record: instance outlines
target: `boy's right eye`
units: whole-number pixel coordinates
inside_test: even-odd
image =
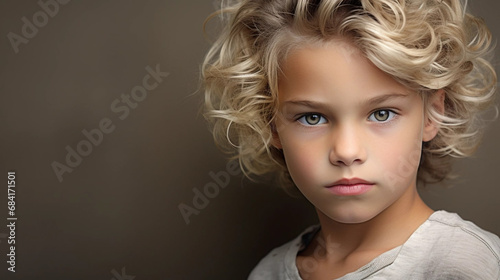
[[[326,123],[326,119],[322,116],[319,114],[311,113],[313,114],[305,114],[301,116],[298,120],[301,124],[308,126],[312,126]]]

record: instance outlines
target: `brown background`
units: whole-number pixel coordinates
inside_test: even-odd
[[[229,186],[221,190],[198,215],[192,215],[187,226],[178,208],[180,203],[193,206],[194,188],[201,190],[214,180],[208,173],[226,171],[225,157],[216,148],[204,121],[198,112],[201,96],[197,93],[200,63],[209,46],[202,34],[202,22],[215,7],[214,1],[123,1],[73,1],[59,6],[59,10],[16,54],[7,36],[11,32],[22,35],[23,16],[33,22],[33,15],[41,9],[36,1],[1,1],[0,6],[0,33],[3,37],[0,47],[1,133],[0,140],[3,183],[0,198],[0,234],[7,234],[7,170],[17,171],[16,273],[7,273],[6,255],[8,246],[4,235],[0,235],[0,279],[116,279],[116,273],[143,279],[244,279],[257,261],[272,248],[287,241],[316,220],[312,207],[304,200],[291,198],[278,188],[267,183],[254,183],[239,176],[230,176]],[[433,186],[423,195],[432,207],[456,212],[495,233],[500,234],[499,174],[500,158],[500,122],[495,122],[489,129],[484,142],[476,157],[461,162],[456,171],[463,175],[450,190]],[[109,118],[115,127],[71,173],[65,173],[60,183],[50,165],[55,161],[65,163],[66,145],[75,148],[85,137],[80,131],[96,129],[102,118]],[[123,93],[130,94],[132,88],[141,84],[148,65],[153,68],[157,65],[170,75],[121,121],[109,105]],[[472,11],[483,17],[490,26],[496,38],[500,36],[499,2],[491,0],[471,1]]]

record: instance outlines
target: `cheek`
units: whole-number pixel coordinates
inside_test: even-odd
[[[413,130],[400,134],[400,137],[395,137],[390,141],[389,141],[384,144],[377,145],[377,149],[376,152],[381,161],[382,171],[385,179],[392,185],[398,185],[401,183],[406,182],[402,186],[407,184],[408,180],[413,180],[417,173],[420,161],[421,153],[421,132]]]
[[[313,181],[321,172],[321,165],[323,152],[319,149],[320,145],[316,145],[312,143],[307,144],[299,143],[299,141],[290,140],[281,144],[283,144],[283,150],[288,170],[292,178],[297,185],[298,186],[306,185]]]

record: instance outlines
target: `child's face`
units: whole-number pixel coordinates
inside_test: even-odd
[[[422,141],[430,141],[435,135],[437,130],[425,121],[423,102],[418,94],[407,89],[376,67],[351,45],[341,42],[334,42],[324,46],[312,46],[295,50],[287,58],[279,83],[279,110],[276,122],[277,132],[274,141],[275,146],[283,149],[287,167],[296,185],[307,198],[323,214],[336,221],[346,223],[359,223],[371,219],[389,207],[409,207],[416,194],[416,180]],[[354,177],[367,182],[348,181]]]

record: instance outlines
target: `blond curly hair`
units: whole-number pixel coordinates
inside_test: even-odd
[[[239,161],[244,173],[248,176],[278,171],[285,184],[292,183],[284,160],[282,151],[272,146],[273,124],[277,110],[278,80],[281,66],[292,49],[308,44],[326,42],[335,38],[346,38],[356,46],[372,63],[404,85],[420,93],[425,105],[430,94],[442,88],[445,93],[445,113],[441,114],[431,106],[424,106],[428,116],[441,126],[437,135],[431,142],[424,143],[418,174],[419,183],[439,182],[450,177],[452,158],[470,156],[478,145],[484,126],[480,113],[493,104],[497,81],[496,74],[487,57],[491,52],[491,34],[482,20],[466,12],[463,4],[458,0],[243,0],[222,2],[222,8],[208,19],[220,18],[224,27],[206,56],[202,69],[202,77],[205,93],[205,115],[211,124],[215,141],[222,149],[234,155]]]

